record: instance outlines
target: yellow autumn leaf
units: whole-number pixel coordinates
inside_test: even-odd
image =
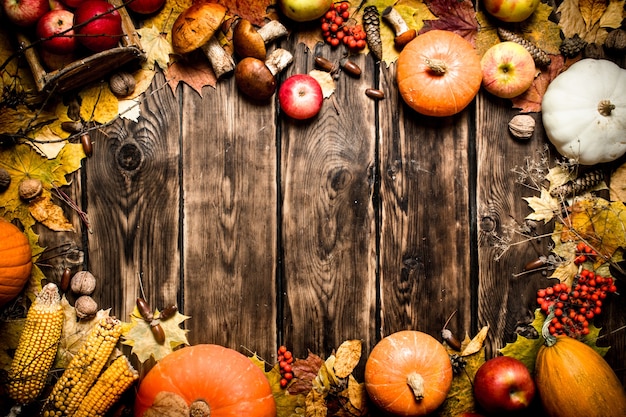
[[[525,218],[538,221],[544,221],[545,224],[554,217],[554,214],[560,212],[560,206],[557,199],[551,196],[546,188],[542,188],[540,197],[532,196],[534,197],[525,197],[523,198],[531,208],[534,211]]]
[[[34,219],[54,231],[74,231],[74,227],[66,218],[61,207],[55,204],[51,201],[49,192],[47,192],[29,203],[29,210]]]
[[[557,279],[561,282],[566,284],[571,287],[575,277],[578,272],[578,266],[573,262],[565,262],[558,265],[557,267],[550,276],[551,279]]]
[[[316,79],[320,85],[322,89],[323,97],[326,98],[330,97],[335,91],[335,84],[333,78],[329,72],[318,70],[310,70],[309,75]]]
[[[364,383],[359,383],[352,374],[350,375],[348,380],[347,397],[351,405],[355,408],[362,413],[367,403],[367,395]],[[364,415],[362,414],[356,414],[359,415]]]
[[[459,356],[467,356],[472,355],[481,350],[488,333],[489,327],[490,326],[486,325],[481,328],[481,329],[468,344],[464,346]]]
[[[562,42],[560,26],[548,18],[553,12],[553,7],[547,4],[540,2],[536,10],[523,24],[521,32],[523,37],[533,43],[540,49],[549,54],[560,54],[560,46]]]
[[[162,7],[160,12],[143,20],[143,27],[156,27],[159,32],[166,34],[166,39],[171,42],[171,29],[176,19],[181,12],[192,5],[192,0],[166,0],[165,5]],[[143,46],[143,39],[142,44]]]
[[[84,121],[95,122],[102,124],[106,124],[116,118],[118,114],[118,99],[110,90],[107,83],[101,82],[91,85],[80,91],[79,95],[82,99],[80,110],[80,116]]]
[[[344,378],[351,374],[356,365],[358,364],[361,356],[362,344],[360,340],[355,339],[344,341],[339,347],[335,355],[336,359],[333,368],[336,376],[340,378]]]
[[[144,69],[155,70],[159,67],[162,69],[167,69],[169,62],[169,55],[174,53],[171,42],[167,38],[167,33],[161,31],[155,26],[153,25],[149,27],[145,26],[137,31],[141,39],[142,46],[146,54],[146,60],[142,65]]]

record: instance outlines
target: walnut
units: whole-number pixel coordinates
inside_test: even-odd
[[[18,191],[19,197],[23,200],[27,202],[32,200],[39,196],[43,192],[43,187],[42,182],[38,179],[31,179],[23,179],[19,184]]]
[[[72,291],[76,294],[83,295],[90,295],[94,292],[96,285],[96,279],[93,274],[88,271],[78,271],[72,278],[70,283],[70,287]]]
[[[110,88],[114,95],[121,97],[127,96],[131,94],[135,89],[136,83],[135,79],[131,73],[125,72],[119,72],[112,75],[109,80],[109,84]]]
[[[9,173],[6,169],[2,168],[0,168],[0,193],[6,191],[8,188],[11,182],[11,177]]]
[[[535,127],[535,121],[533,117],[529,115],[515,115],[510,121],[508,125],[509,130],[514,137],[520,139],[530,139],[534,133]]]
[[[90,318],[95,316],[98,310],[98,306],[95,300],[91,297],[87,295],[83,295],[76,299],[74,306],[75,308],[76,316],[80,319]]]

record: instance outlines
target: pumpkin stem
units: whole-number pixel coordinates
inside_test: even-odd
[[[197,400],[190,404],[190,408],[189,417],[209,417],[211,413],[210,406],[203,400]]]
[[[428,70],[435,74],[436,75],[444,75],[447,71],[447,67],[446,63],[442,60],[438,59],[432,59],[425,57],[424,56],[424,61],[427,66],[428,66]]]
[[[603,116],[607,117],[611,115],[612,110],[614,110],[616,106],[609,101],[611,100],[606,99],[599,101],[597,109],[599,113]]]
[[[549,326],[552,320],[555,316],[554,309],[554,305],[551,305],[549,311],[549,313],[544,322],[542,326],[541,334],[545,341],[545,345],[549,347],[553,346],[556,342],[556,337],[549,332]]]
[[[407,383],[412,390],[416,400],[419,401],[424,398],[424,379],[418,372],[413,372],[407,376]]]

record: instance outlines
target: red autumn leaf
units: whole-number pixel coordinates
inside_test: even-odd
[[[198,59],[178,61],[169,66],[166,72],[168,83],[174,93],[180,81],[187,84],[202,96],[202,87],[209,86],[215,87],[217,80],[208,60],[199,56]]]
[[[262,26],[267,15],[267,8],[275,2],[272,0],[240,0],[236,1],[228,0],[218,0],[217,3],[220,3],[228,9],[228,15],[235,16],[235,15],[248,20],[255,25]]]
[[[306,359],[297,359],[293,364],[292,369],[295,378],[288,388],[289,393],[294,395],[299,394],[307,394],[312,388],[312,381],[317,377],[318,373],[324,362],[320,357],[310,352]]]
[[[543,96],[549,84],[564,68],[564,59],[562,55],[550,55],[551,61],[550,66],[536,77],[531,86],[526,92],[519,96],[512,99],[513,107],[520,109],[523,113],[534,112],[539,112],[541,109],[541,104]]]
[[[454,32],[466,39],[473,45],[475,44],[475,38],[478,31],[478,22],[476,18],[474,6],[470,0],[433,0],[425,2],[433,14],[438,17],[438,20],[424,20],[424,27],[419,31],[422,33],[434,29],[445,30]]]

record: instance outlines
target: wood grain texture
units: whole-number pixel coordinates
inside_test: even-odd
[[[304,358],[309,350],[327,356],[346,339],[362,339],[366,348],[375,341],[376,275],[375,217],[372,198],[374,186],[375,151],[375,103],[364,94],[365,89],[373,85],[375,76],[373,60],[359,55],[354,62],[362,68],[362,76],[357,79],[341,73],[336,83],[333,97],[325,102],[321,112],[314,120],[299,122],[281,117],[282,252],[284,261],[285,327],[285,339],[293,348],[294,354]],[[314,53],[304,53],[302,45],[297,45],[296,59],[285,75],[309,72],[313,67]],[[332,60],[340,59],[340,55],[326,47],[320,47],[314,52]]]

